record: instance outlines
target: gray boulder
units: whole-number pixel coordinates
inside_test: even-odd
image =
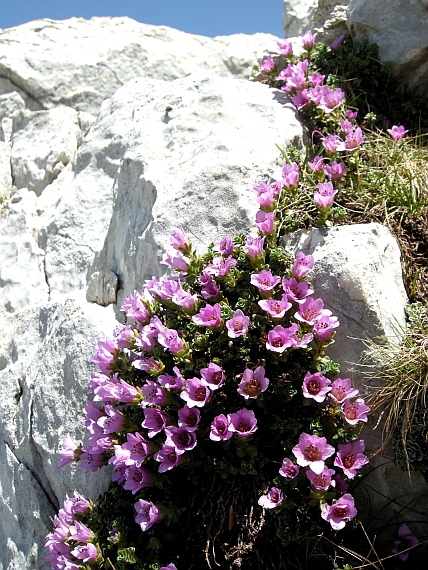
[[[310,29],[318,34],[317,40],[328,41],[332,41],[347,31],[346,21],[347,17],[346,11],[350,0],[284,0],[283,22],[282,22],[286,37],[292,37],[300,35]]]

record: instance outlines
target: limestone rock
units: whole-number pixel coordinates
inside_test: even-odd
[[[328,41],[332,41],[348,30],[346,25],[347,15],[346,11],[350,0],[284,0],[283,25],[286,37],[298,36],[310,29],[318,34],[317,40]]]
[[[327,349],[329,356],[341,364],[341,376],[351,377],[359,388],[364,392],[362,370],[359,366],[364,348],[363,341],[368,338],[381,340],[383,336],[391,340],[397,339],[397,327],[405,327],[405,307],[407,299],[403,284],[399,248],[394,238],[385,227],[375,223],[361,225],[341,226],[325,229],[306,231],[299,231],[284,237],[284,246],[296,253],[300,251],[313,255],[315,262],[312,281],[316,295],[323,299],[326,307],[339,319],[340,324],[335,336],[335,343]]]
[[[11,160],[11,149],[9,143],[0,141],[0,203],[5,200],[9,198],[12,192]]]
[[[18,92],[15,91],[0,95],[0,121],[5,117],[10,117],[16,111],[22,109],[26,107],[24,100]]]
[[[118,277],[111,270],[102,270],[91,275],[86,294],[86,300],[89,302],[96,303],[102,306],[106,306],[110,304],[116,303],[118,284]]]
[[[285,37],[288,38],[299,36],[311,28],[311,23],[313,14],[318,4],[318,0],[284,0],[282,25],[285,32]]]
[[[62,106],[46,111],[39,111],[33,112],[24,110],[13,114],[12,149],[11,161],[14,184],[18,189],[23,188],[34,191],[38,197],[47,185],[57,178],[60,173],[74,156],[81,141],[81,133],[79,120],[76,110]]]
[[[26,95],[28,108],[48,109],[61,104],[96,115],[103,100],[109,97],[121,86],[133,78],[142,76],[170,81],[191,74],[197,70],[214,76],[243,78],[249,76],[256,60],[269,46],[274,47],[278,38],[269,34],[241,35],[211,38],[189,34],[163,26],[155,26],[139,23],[129,18],[113,18],[105,17],[86,20],[77,18],[61,21],[45,19],[27,23],[17,27],[0,31],[0,76],[14,85],[4,86],[1,92],[16,91],[18,87]]]
[[[426,2],[421,0],[386,0],[381,3],[372,2],[368,0],[351,0],[348,9],[348,27],[354,42],[358,46],[365,38],[379,46],[379,55],[382,62],[390,62],[392,71],[403,81],[408,83],[422,96],[428,96],[428,6]]]
[[[96,306],[87,304],[83,299],[69,298],[61,303],[35,306],[2,318],[2,337],[0,341],[0,380],[2,387],[2,397],[0,401],[0,515],[0,567],[6,569],[46,569],[50,566],[45,562],[44,537],[53,529],[51,520],[67,494],[72,495],[76,487],[94,500],[107,486],[110,476],[106,467],[95,476],[87,475],[80,469],[70,466],[59,471],[57,453],[62,447],[62,438],[68,434],[78,443],[83,440],[84,432],[82,422],[88,381],[92,367],[89,361],[98,338],[110,334],[115,322],[111,313]]]

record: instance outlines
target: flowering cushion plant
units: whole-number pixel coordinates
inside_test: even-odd
[[[357,433],[369,410],[348,378],[338,378],[339,367],[325,355],[340,323],[308,285],[314,258],[299,251],[295,258],[280,245],[281,214],[285,195],[297,191],[300,166],[286,163],[276,183],[263,183],[253,190],[260,207],[255,220],[259,235],[224,236],[209,246],[207,254],[199,255],[183,229],[173,230],[162,262],[176,272],[146,281],[146,287],[123,301],[127,324],[119,325],[111,338],[100,341],[92,360],[100,369],[91,376],[84,423],[89,434],[85,445],[75,444],[67,435],[60,457],[60,467],[75,461],[88,473],[110,465],[112,482],[97,506],[78,495],[66,500],[46,541],[51,568],[126,568],[132,563],[137,570],[160,567],[183,568],[220,561],[223,567],[235,559],[253,556],[246,543],[269,545],[265,566],[281,567],[285,549],[321,532],[328,534],[345,527],[358,513],[346,482],[355,479],[368,460]],[[320,112],[335,114],[342,103],[342,94],[322,86],[323,77],[311,75],[312,89],[305,95],[309,101],[319,101]],[[307,87],[308,60],[289,66],[281,75],[289,93],[295,94]],[[320,213],[326,219],[335,191],[332,182],[318,184]],[[326,174],[335,181],[345,168],[332,161]],[[303,43],[309,52],[316,38],[308,33]],[[314,172],[323,166],[322,158],[312,163]],[[358,139],[353,125],[349,131]],[[289,45],[280,46],[289,53]]]

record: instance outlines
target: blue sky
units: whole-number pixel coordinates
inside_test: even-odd
[[[93,16],[128,16],[140,22],[158,25],[167,25],[191,33],[209,36],[226,35],[240,32],[244,33],[267,32],[284,37],[281,23],[283,4],[283,0],[70,0],[66,2],[59,0],[0,0],[0,28],[7,28],[40,18],[65,19],[75,16],[89,19]]]

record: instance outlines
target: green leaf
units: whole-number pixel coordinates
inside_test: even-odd
[[[138,561],[135,555],[135,547],[129,547],[127,548],[122,548],[118,550],[117,559],[117,561],[121,562],[125,562],[130,564],[134,564]]]

